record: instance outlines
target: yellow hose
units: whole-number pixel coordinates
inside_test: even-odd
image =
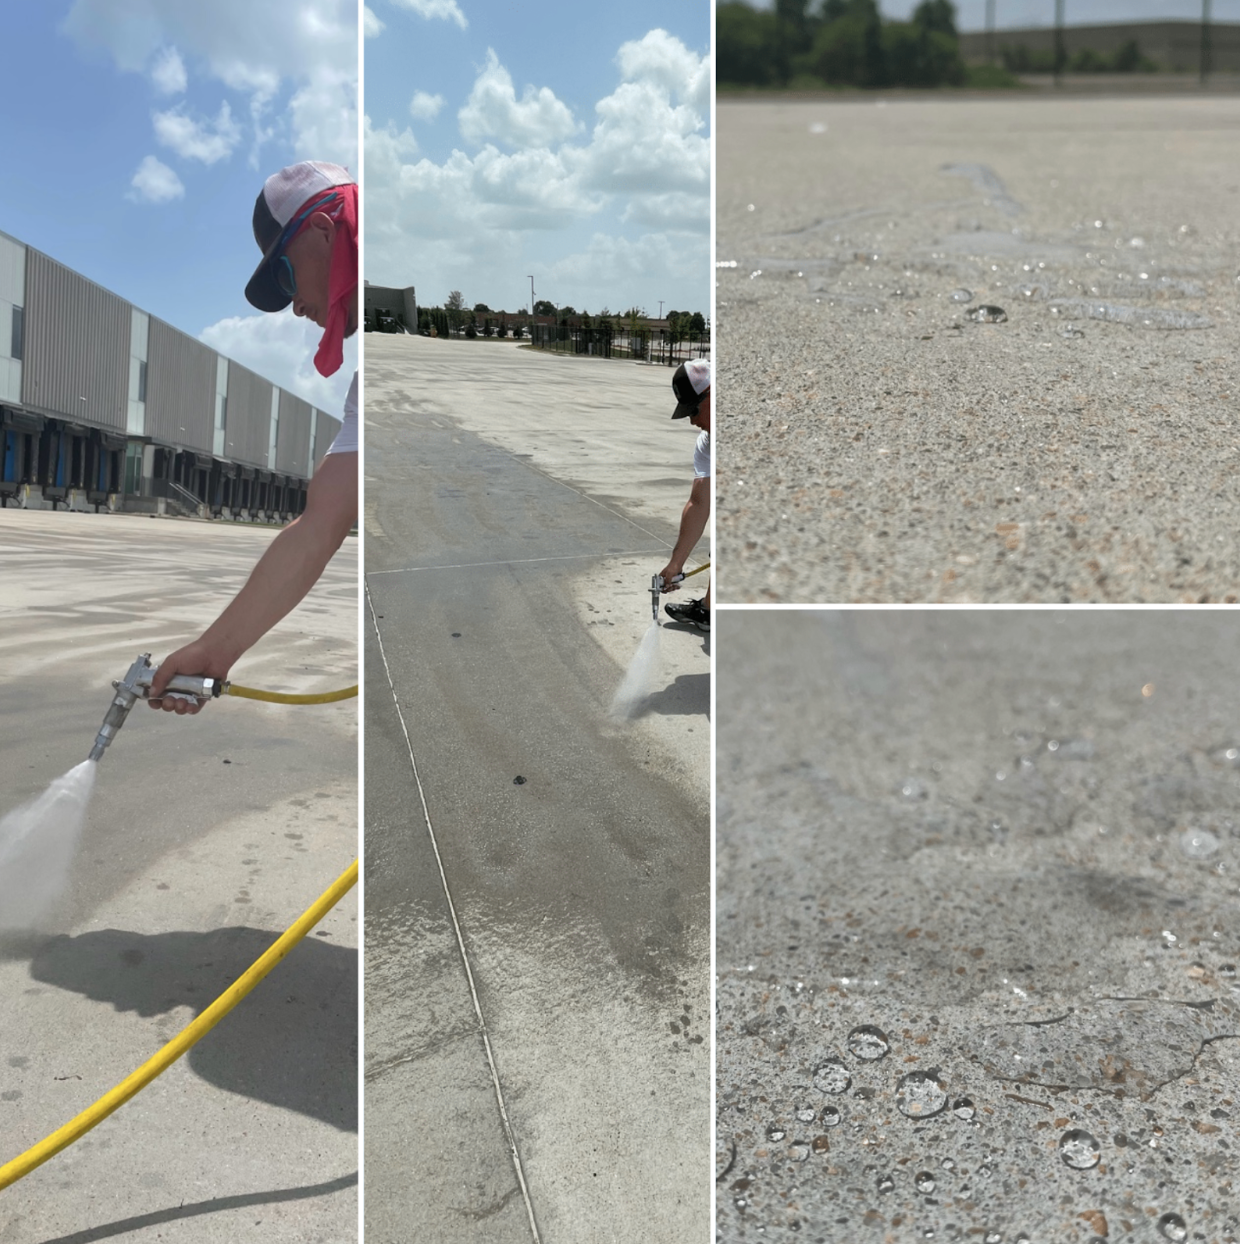
[[[710,562],[707,562],[693,570],[683,573],[682,577],[687,578],[710,568]]]
[[[358,696],[358,685],[320,694],[291,694],[266,691],[230,683],[227,687],[226,694],[254,700],[286,704],[317,704],[334,702]]]
[[[87,1109],[39,1143],[0,1168],[0,1189],[9,1186],[74,1142],[135,1095],[187,1051],[233,1009],[289,952],[357,882],[359,862],[355,861],[255,963],[198,1017],[150,1059]]]

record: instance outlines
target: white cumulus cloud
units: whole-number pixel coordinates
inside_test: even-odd
[[[125,196],[133,201],[143,203],[162,204],[184,196],[185,189],[175,172],[152,155],[148,155],[142,162],[131,181],[131,191]]]
[[[455,0],[392,0],[395,4],[411,11],[417,15],[429,20],[442,19],[454,21],[461,29],[467,28],[468,22]]]
[[[198,336],[205,344],[337,418],[342,418],[344,400],[357,362],[357,336],[344,343],[344,362],[333,377],[324,378],[314,369],[313,358],[322,332],[316,326],[294,316],[290,309],[280,313],[227,317],[205,328]]]
[[[171,95],[182,93],[186,90],[188,83],[187,73],[181,57],[175,47],[164,47],[157,52],[151,65],[150,74],[152,82],[160,93]]]
[[[470,142],[480,143],[492,138],[514,147],[547,147],[570,138],[578,127],[569,108],[548,88],[526,87],[521,99],[517,100],[512,79],[492,49],[488,49],[486,65],[476,80],[470,96],[458,114],[461,133]]]
[[[384,28],[384,24],[368,5],[363,5],[363,31],[364,37],[369,38],[377,37]]]
[[[258,164],[261,145],[280,140],[302,153],[313,143],[315,157],[357,167],[357,70],[359,29],[357,0],[297,0],[296,4],[257,3],[245,0],[73,0],[60,29],[83,48],[104,50],[120,70],[145,74],[161,48],[176,48],[178,56],[194,60],[196,81],[213,80],[246,97],[251,141],[250,163]],[[332,83],[349,82],[348,99],[344,104]],[[283,110],[280,103],[286,94],[290,98],[301,96],[296,109]],[[328,134],[338,146],[324,151],[319,145]],[[237,117],[245,116],[242,101],[235,101]]]
[[[178,110],[152,114],[156,140],[183,158],[199,160],[209,165],[228,157],[241,139],[241,129],[233,119],[228,103],[221,103],[220,111],[214,122],[198,121]]]
[[[416,119],[427,120],[433,119],[439,112],[445,102],[444,98],[437,94],[433,95],[419,90],[414,95],[409,106],[411,115]]]

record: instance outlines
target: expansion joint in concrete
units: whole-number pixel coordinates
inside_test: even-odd
[[[367,586],[366,599],[391,695],[405,741],[430,843],[433,851],[478,1024],[478,1030],[482,1040],[502,1126],[517,1180],[525,1206],[534,1244],[542,1244],[517,1142],[508,1112],[487,1026],[478,995],[472,968],[436,838],[405,717],[396,692],[372,599]]]

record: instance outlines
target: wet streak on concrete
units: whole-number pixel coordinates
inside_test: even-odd
[[[728,658],[719,673],[718,970],[718,1213],[720,1241],[950,1238],[1083,1242],[1097,1237],[1155,1239],[1160,1216],[1180,1214],[1194,1239],[1233,1240],[1240,1234],[1232,1193],[1240,1165],[1233,1143],[1240,1084],[1239,897],[1234,874],[1240,850],[1240,715],[1234,706],[1235,623],[1228,615],[1096,613],[732,614],[719,619]],[[908,1071],[936,1071],[948,1095],[941,1114],[915,1119],[901,1112],[897,1083]],[[849,1051],[848,1034],[869,1023],[887,1035],[891,1053],[866,1062]],[[1065,1162],[1077,1129],[1097,1141],[1098,1164],[1077,1170]],[[852,1077],[846,1092],[819,1091],[814,1071],[839,1058]]]
[[[368,392],[384,393],[368,426],[368,588],[375,621],[409,736],[540,1235],[543,1241],[698,1237],[707,1230],[708,1015],[705,1008],[709,854],[699,800],[604,716],[620,673],[582,622],[574,600],[583,573],[649,541],[654,518],[628,522],[611,497],[604,504],[467,431],[445,410],[396,409],[378,368],[367,375]],[[367,710],[367,1239],[512,1240],[532,1239],[449,909],[403,737],[372,632]]]

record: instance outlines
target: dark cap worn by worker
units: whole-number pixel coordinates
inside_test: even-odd
[[[280,284],[277,271],[282,251],[311,213],[322,205],[330,203],[337,187],[354,184],[354,179],[347,169],[332,163],[307,161],[284,168],[267,179],[256,201],[253,216],[253,232],[263,257],[246,287],[246,299],[258,309],[267,312],[279,312],[293,300]]]
[[[293,302],[295,286],[286,249],[317,212],[330,217],[336,230],[326,301],[327,317],[315,363],[316,369],[325,376],[333,374],[342,361],[342,340],[355,329],[348,309],[357,289],[357,183],[345,167],[328,162],[307,161],[285,167],[267,179],[253,209],[253,232],[263,257],[246,286],[246,300],[263,312],[281,312]]]
[[[709,360],[692,360],[678,366],[672,377],[672,386],[678,403],[672,415],[673,419],[690,417],[696,414],[701,404],[703,395],[711,388],[711,366]]]

